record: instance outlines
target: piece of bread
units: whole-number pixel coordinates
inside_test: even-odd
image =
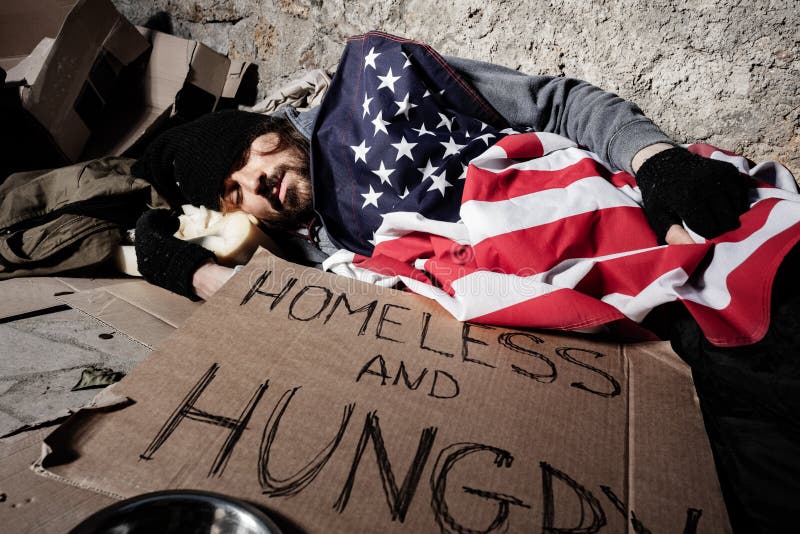
[[[222,213],[205,208],[183,205],[184,214],[179,216],[180,226],[174,237],[198,244],[215,253],[218,264],[231,267],[246,264],[260,246],[277,253],[277,245],[258,227],[256,218],[243,212]],[[119,270],[131,276],[141,276],[137,268],[135,249],[134,245],[121,245],[115,253],[115,262]]]

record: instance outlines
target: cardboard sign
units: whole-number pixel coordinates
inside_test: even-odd
[[[166,488],[208,489],[244,498],[269,510],[285,525],[307,531],[460,532],[464,531],[659,532],[724,532],[729,528],[688,369],[661,343],[627,346],[584,338],[459,323],[429,300],[297,266],[262,252],[112,391],[133,401],[116,410],[81,411],[46,439],[52,451],[41,463],[48,473],[79,486],[123,497]]]

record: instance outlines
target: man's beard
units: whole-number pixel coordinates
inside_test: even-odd
[[[300,178],[289,183],[286,192],[283,203],[277,196],[270,195],[266,197],[271,206],[275,211],[261,221],[266,227],[288,230],[293,230],[309,222],[314,217],[311,182],[307,166],[297,173]],[[267,190],[272,190],[278,183],[267,183]]]

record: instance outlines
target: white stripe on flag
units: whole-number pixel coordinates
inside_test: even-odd
[[[565,219],[572,216],[604,209],[619,207],[639,207],[634,201],[603,178],[596,176],[579,180],[564,188],[550,189],[517,197],[512,199],[492,202],[471,200],[461,205],[460,216],[468,228],[472,246],[476,245],[485,239],[509,232],[533,227]]]
[[[514,159],[509,159],[506,153],[499,147],[494,146],[469,162],[474,167],[494,173],[500,173],[510,170],[561,171],[586,159],[590,159],[599,163],[602,167],[607,168],[601,159],[594,153],[572,147],[557,151],[537,158],[521,161]],[[495,147],[498,151],[492,151]],[[484,179],[493,179],[488,177]]]
[[[747,261],[754,252],[768,240],[789,228],[800,221],[800,202],[779,201],[771,210],[763,226],[741,241],[737,242],[724,242],[715,244],[713,259],[704,271],[701,280],[682,286],[677,286],[675,290],[679,297],[705,306],[720,310],[730,305],[731,297],[727,282],[728,275]],[[758,270],[758,266],[754,266],[754,270]]]
[[[383,222],[375,232],[374,245],[401,237],[415,231],[442,236],[462,244],[469,244],[469,235],[465,226],[460,222],[454,223],[435,220],[427,218],[416,212],[392,212],[383,216]]]
[[[655,306],[676,300],[676,289],[686,283],[689,275],[681,268],[676,268],[660,276],[634,296],[618,293],[614,293],[606,295],[600,299],[618,310],[626,316],[637,323],[642,321],[645,317]]]
[[[452,282],[451,286],[456,296],[451,296],[443,290],[426,283],[404,277],[400,277],[411,290],[424,296],[434,299],[458,320],[465,321],[494,312],[555,291],[561,288],[538,282],[532,277],[525,277],[488,271],[476,271]]]
[[[546,155],[558,150],[577,147],[576,143],[567,138],[557,134],[546,132],[537,132],[536,135],[541,143],[543,148],[543,153]]]

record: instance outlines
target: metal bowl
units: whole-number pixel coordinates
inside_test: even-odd
[[[174,490],[148,493],[116,503],[97,512],[71,530],[71,534],[93,534],[98,533],[121,534],[169,533],[174,534],[281,534],[280,530],[262,511],[247,503],[224,495],[208,492],[189,490]]]

